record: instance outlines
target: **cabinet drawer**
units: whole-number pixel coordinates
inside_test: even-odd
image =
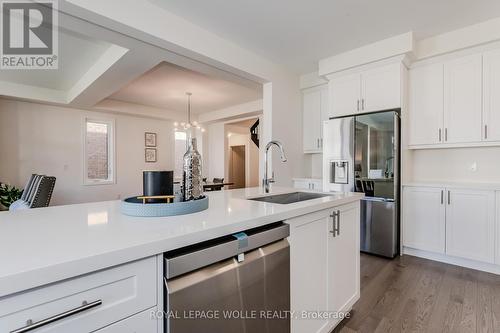
[[[33,322],[50,321],[34,331],[38,333],[91,332],[152,307],[157,304],[156,294],[157,278],[155,257],[149,258],[71,279],[10,296],[0,299],[0,332],[9,332],[26,326],[29,319]],[[84,310],[83,302],[87,302],[88,308]]]
[[[140,313],[116,323],[101,329],[95,333],[155,333],[158,331],[157,324],[157,320],[151,317],[151,312],[156,311],[156,308],[152,308],[144,311]]]

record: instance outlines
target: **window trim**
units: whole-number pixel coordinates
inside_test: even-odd
[[[83,117],[82,126],[83,162],[83,185],[87,186],[116,184],[116,167],[115,126],[115,119],[111,118],[99,117]],[[87,166],[87,123],[89,122],[99,123],[108,125],[108,164],[110,165],[108,168],[108,174],[112,175],[105,180],[88,179]]]

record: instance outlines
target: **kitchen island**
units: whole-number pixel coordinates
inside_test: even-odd
[[[336,193],[320,198],[289,204],[275,204],[247,199],[264,195],[259,187],[209,193],[209,209],[200,213],[174,217],[146,218],[126,216],[120,213],[120,201],[114,201],[69,205],[21,211],[14,213],[0,212],[0,319],[7,314],[12,302],[33,291],[39,293],[79,277],[91,277],[93,272],[119,269],[133,262],[139,262],[146,258],[151,258],[142,271],[146,272],[153,265],[155,277],[144,276],[155,284],[156,306],[161,307],[162,253],[204,241],[283,220],[290,224],[292,291],[292,308],[295,301],[300,303],[301,291],[294,299],[294,259],[299,263],[305,253],[318,250],[326,253],[317,253],[317,258],[332,259],[327,252],[336,250],[327,243],[327,237],[322,240],[306,239],[318,231],[335,236],[335,217],[341,212],[336,207],[353,207],[348,212],[355,222],[359,221],[359,201],[363,195],[352,193]],[[351,223],[354,238],[344,240],[337,234],[337,240],[349,242],[348,247],[359,249],[359,223]],[[270,194],[295,192],[293,189],[275,187]],[[302,309],[322,310],[314,308],[308,308],[309,304],[303,304]],[[359,282],[359,276],[351,276],[350,280]],[[324,282],[332,272],[325,272]],[[294,250],[294,239],[298,245]],[[306,230],[313,225],[316,229]],[[308,232],[301,233],[301,227]],[[301,325],[309,321],[301,320]]]

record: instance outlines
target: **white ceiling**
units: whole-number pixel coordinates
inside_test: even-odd
[[[192,92],[191,107],[193,115],[212,111],[260,99],[262,98],[262,89],[253,89],[231,82],[189,70],[166,62],[162,62],[148,72],[131,82],[109,97],[109,99],[125,102],[155,107],[172,111],[185,111],[187,107],[187,99],[186,92]]]
[[[156,4],[198,25],[276,62],[281,63],[301,74],[317,70],[317,60],[338,54],[386,38],[410,31],[414,31],[418,39],[425,38],[500,16],[500,0],[494,0],[270,0],[209,0],[149,0]]]
[[[90,38],[75,32],[71,32],[62,29],[59,33],[59,61],[57,70],[47,70],[41,69],[35,70],[31,69],[21,70],[0,70],[0,80],[20,84],[58,90],[68,90],[76,83],[111,45],[110,43]]]

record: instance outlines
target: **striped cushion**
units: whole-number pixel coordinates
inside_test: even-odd
[[[26,184],[23,191],[21,196],[20,199],[25,200],[26,200],[27,195],[32,185],[34,179],[36,175],[37,174],[32,174],[30,178]]]
[[[53,190],[55,185],[56,179],[55,177],[43,176],[37,188],[34,196],[30,204],[30,208],[48,207],[49,205]]]
[[[30,205],[35,197],[37,191],[40,183],[43,177],[42,175],[35,175],[33,182],[32,182],[24,200]]]

